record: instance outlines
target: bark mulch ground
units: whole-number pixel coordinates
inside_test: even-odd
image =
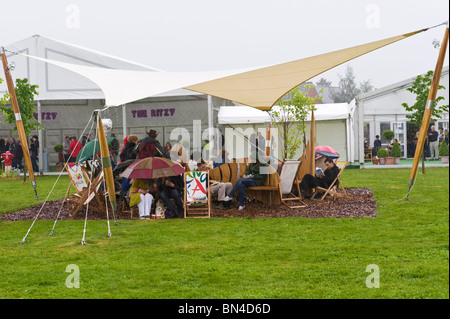
[[[311,200],[305,199],[304,201],[308,206],[304,208],[291,209],[283,205],[271,206],[258,202],[247,203],[245,210],[239,211],[235,202],[233,208],[226,210],[218,209],[213,203],[212,208],[211,217],[226,218],[230,217],[251,218],[278,217],[327,218],[325,217],[338,218],[376,217],[376,203],[373,197],[372,191],[368,188],[350,188],[346,190],[350,197],[336,197],[332,198],[329,196],[323,201],[315,199]],[[33,220],[40,211],[38,220],[55,220],[61,207],[61,201],[48,201],[43,209],[41,205],[31,207],[15,212],[3,214],[0,219],[10,221]],[[70,207],[67,203],[62,206],[59,220],[78,219],[85,219],[85,209],[72,217],[69,216]],[[117,219],[131,219],[130,213],[126,213],[122,212],[122,204],[119,203],[116,211]],[[106,219],[106,213],[90,212],[88,214],[88,220],[97,220]],[[114,219],[110,210],[109,214],[110,220]],[[133,217],[138,217],[137,211]]]

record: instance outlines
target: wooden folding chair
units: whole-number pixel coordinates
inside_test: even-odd
[[[81,194],[85,188],[87,188],[91,182],[89,174],[86,168],[83,164],[77,162],[75,163],[64,163],[65,170],[68,174],[70,179],[69,183],[69,187],[66,194],[66,198],[68,198],[70,191],[70,184],[75,188],[77,194]]]
[[[68,216],[72,217],[85,207],[88,205],[90,210],[98,212],[105,212],[107,203],[105,202],[104,193],[100,188],[103,181],[103,173],[100,173],[89,186],[82,191],[73,195],[65,200],[71,204],[71,209]]]
[[[280,175],[279,191],[281,203],[290,208],[302,208],[307,206],[302,200],[299,185],[297,181],[297,172],[301,161],[287,161],[282,164]],[[300,203],[300,205],[292,206],[288,205],[288,202],[293,202],[291,201],[296,201]],[[297,187],[298,195],[294,195],[292,191],[294,185],[298,186]]]
[[[339,167],[340,171],[339,173],[328,189],[326,189],[322,187],[316,187],[316,189],[312,197],[312,199],[314,199],[318,192],[321,191],[325,192],[323,196],[322,196],[320,200],[322,200],[328,195],[334,195],[342,197],[346,197],[348,196],[345,189],[343,184],[340,178],[340,176],[348,164],[348,162],[341,162],[337,161],[335,164]],[[335,188],[339,186],[342,190],[342,193],[337,191]]]
[[[211,197],[209,183],[209,173],[206,171],[197,171],[193,172],[184,173],[184,218],[210,218],[211,206]]]
[[[122,201],[122,213],[130,213],[131,220],[132,218],[133,220],[133,215],[135,207],[131,207],[129,206],[130,198],[129,189],[126,194],[123,196]],[[127,208],[128,206],[128,210]]]

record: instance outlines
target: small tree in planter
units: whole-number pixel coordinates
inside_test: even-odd
[[[440,145],[439,150],[439,156],[441,157],[441,161],[443,164],[447,164],[449,159],[449,150],[448,146],[445,142],[445,140],[443,140]]]
[[[58,153],[58,161],[55,166],[57,170],[57,171],[61,171],[63,166],[62,164],[64,163],[63,148],[64,147],[60,144],[56,144],[54,148],[54,151]]]
[[[387,149],[380,148],[377,153],[377,157],[379,158],[379,163],[380,165],[384,165],[385,163],[385,158],[386,158],[388,154],[386,150]]]
[[[387,141],[391,141],[394,137],[395,135],[393,131],[391,130],[387,130],[383,132],[382,135]],[[386,164],[391,165],[394,163],[394,159],[389,153],[386,157]]]
[[[393,145],[391,152],[391,156],[394,157],[394,164],[399,164],[399,160],[402,154],[401,155],[401,151],[400,146],[398,142],[395,142]]]

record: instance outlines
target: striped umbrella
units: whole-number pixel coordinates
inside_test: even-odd
[[[340,154],[331,147],[329,146],[316,146],[315,148],[315,152],[322,151],[332,153],[338,155]]]
[[[119,176],[131,179],[133,178],[144,179],[153,179],[163,177],[176,176],[185,173],[185,169],[181,165],[166,158],[156,157],[149,157],[136,161],[125,169],[125,171]]]

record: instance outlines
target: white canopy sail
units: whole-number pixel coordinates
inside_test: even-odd
[[[349,48],[298,60],[266,67],[207,72],[163,72],[122,70],[85,66],[36,57],[21,53],[20,54],[62,67],[84,76],[98,85],[104,93],[106,106],[117,106],[173,90],[181,88],[223,98],[263,110],[268,110],[283,96],[293,88],[318,75],[334,67],[372,51],[427,30],[427,28],[417,31]]]

